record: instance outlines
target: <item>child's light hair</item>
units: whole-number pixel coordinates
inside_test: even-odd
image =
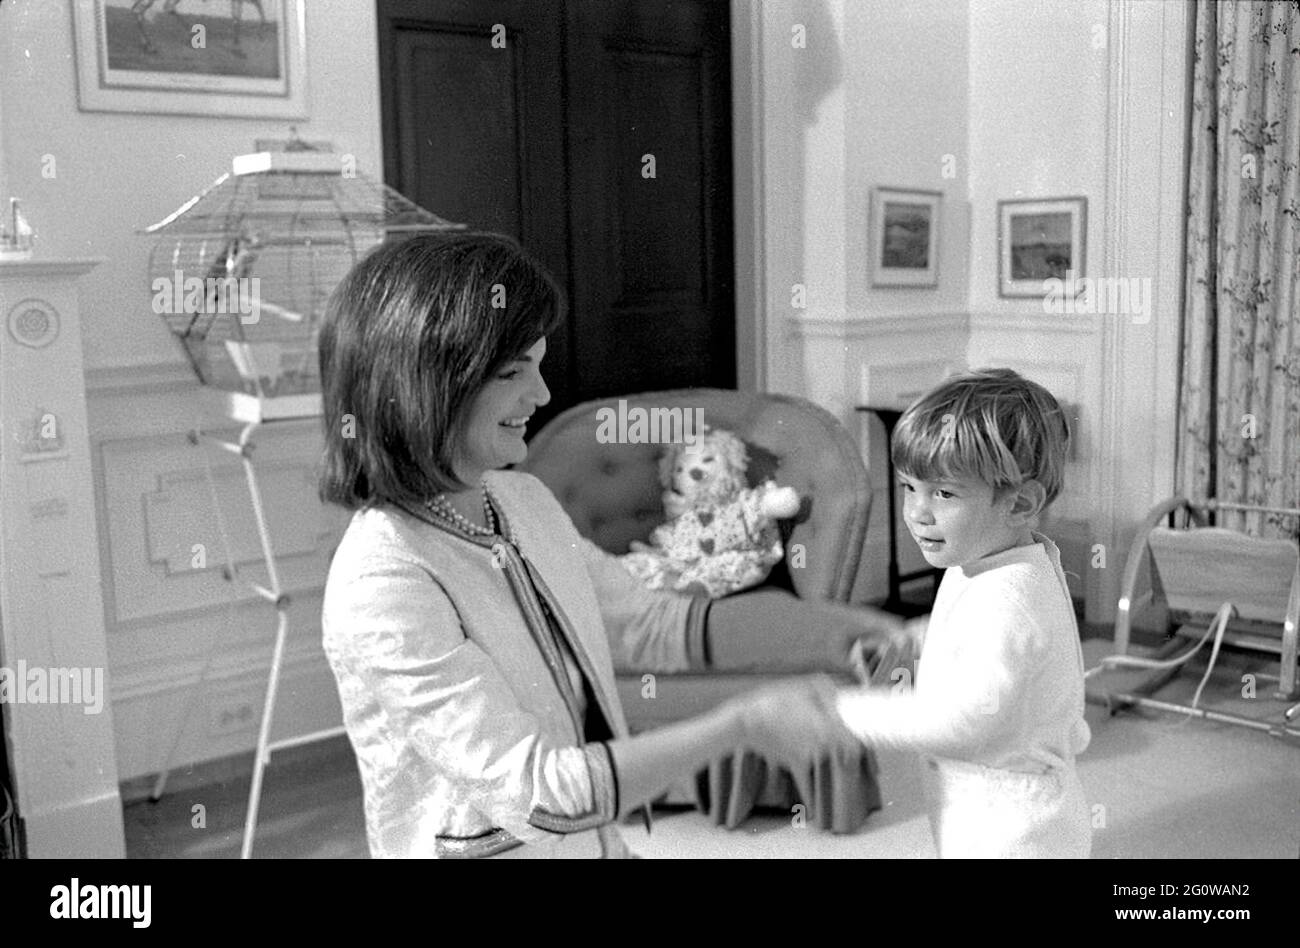
[[[986,368],[951,377],[906,409],[893,434],[891,444],[895,467],[899,472],[927,481],[978,478],[998,490],[1019,486],[1032,478],[1044,486],[1048,505],[1059,495],[1063,485],[1063,472],[1070,436],[1069,423],[1054,396],[1042,386],[1006,368]]]

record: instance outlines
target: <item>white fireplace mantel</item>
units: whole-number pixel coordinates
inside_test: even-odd
[[[6,747],[28,857],[120,858],[125,854],[111,703],[88,425],[77,281],[101,260],[0,260],[0,666],[8,680],[3,707]]]

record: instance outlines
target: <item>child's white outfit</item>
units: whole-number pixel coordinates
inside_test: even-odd
[[[1057,547],[1045,535],[1033,533],[1034,542],[946,570],[931,615],[912,691],[901,682],[892,689],[847,689],[839,695],[837,710],[846,724],[863,742],[878,748],[906,748],[920,751],[932,829],[940,858],[1035,857],[1087,858],[1091,847],[1090,815],[1074,760],[1087,746],[1091,735],[1084,718],[1084,670],[1078,630]]]

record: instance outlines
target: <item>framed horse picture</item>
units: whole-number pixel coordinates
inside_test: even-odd
[[[235,117],[306,118],[305,0],[74,0],[73,8],[80,110]]]

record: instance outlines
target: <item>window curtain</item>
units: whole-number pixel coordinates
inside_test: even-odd
[[[1224,502],[1282,508],[1300,508],[1300,0],[1199,2],[1196,9],[1191,123],[1177,469],[1178,491],[1197,502],[1213,497]],[[1300,537],[1300,516],[1277,514],[1220,512],[1218,525],[1264,537]]]

